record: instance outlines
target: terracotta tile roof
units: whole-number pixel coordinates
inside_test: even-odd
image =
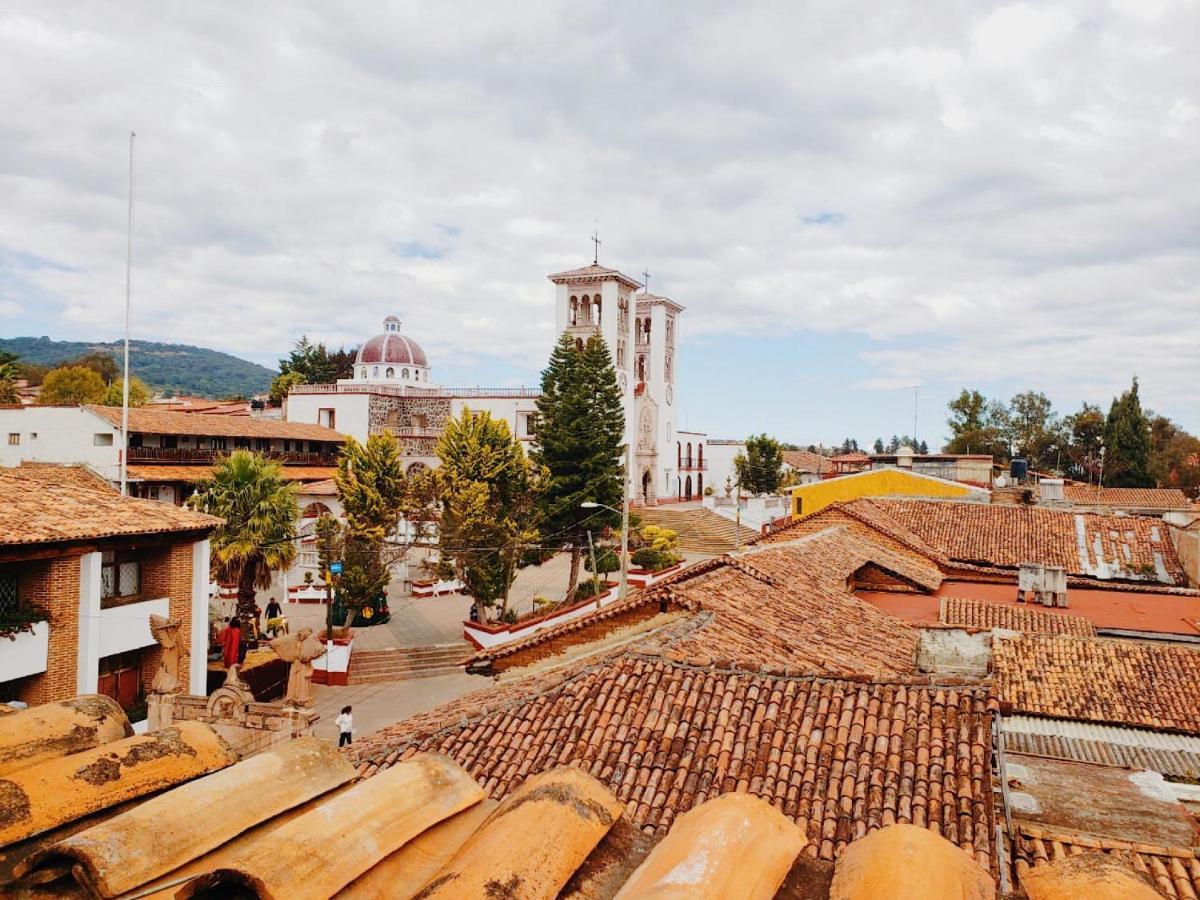
[[[930,591],[942,582],[938,570],[840,530],[832,529],[783,544],[768,545],[737,555],[714,558],[689,567],[647,589],[589,615],[474,655],[468,662],[473,665],[503,661],[506,667],[523,665],[583,640],[596,640],[609,630],[628,624],[641,610],[685,611],[691,614],[686,621],[668,626],[645,641],[689,655],[736,661],[742,665],[781,665],[796,671],[829,674],[901,674],[914,672],[917,631],[853,596],[847,580],[864,565],[873,564]]]
[[[865,453],[857,451],[832,456],[833,461],[844,463],[861,463],[865,464],[870,462],[871,457]]]
[[[143,407],[129,410],[129,428],[131,433],[259,438],[297,439],[340,443],[344,441],[344,435],[320,425],[261,418],[160,410]],[[116,427],[121,423],[122,408],[91,405],[84,407]]]
[[[213,469],[211,465],[198,464],[194,465],[152,464],[143,465],[133,464],[127,466],[128,478],[151,482],[176,481],[195,483],[211,477]],[[332,478],[336,471],[336,467],[280,465],[284,480],[306,482],[321,482]]]
[[[300,494],[312,496],[338,496],[338,489],[336,483],[332,477],[329,477],[324,479],[315,481],[307,481],[299,490]]]
[[[1033,507],[984,504],[944,500],[885,499],[875,498],[836,504],[813,515],[814,520],[831,509],[853,517],[915,548],[923,545],[933,548],[936,557],[967,566],[981,565],[1016,570],[1021,563],[1033,562],[1064,567],[1069,575],[1095,578],[1104,581],[1122,580],[1145,581],[1187,586],[1187,579],[1165,527],[1159,519]],[[804,524],[804,517],[767,540],[779,540]]]
[[[805,450],[783,450],[782,456],[785,463],[797,471],[809,473],[828,472],[832,471],[832,459],[817,453]]]
[[[1134,770],[1146,769],[1176,778],[1200,780],[1200,737],[1152,731],[1141,729],[1031,716],[1004,716],[1002,722],[1005,749],[1015,752],[1101,765],[1126,767]]]
[[[1000,603],[954,597],[941,597],[939,621],[945,624],[987,629],[999,628],[1015,631],[1054,634],[1068,634],[1084,637],[1095,636],[1095,628],[1089,620],[1081,616],[1057,612],[1037,606]]]
[[[618,271],[601,265],[592,264],[587,266],[556,273],[547,276],[553,283],[561,283],[569,281],[600,281],[614,277],[619,281],[634,289],[642,287],[640,283]]]
[[[1001,703],[1015,712],[1195,734],[1200,734],[1200,649],[1120,640],[1053,635],[1026,634],[1008,637],[997,636],[992,643],[996,694]]]
[[[1189,509],[1190,502],[1182,490],[1175,489],[1145,488],[1125,488],[1109,487],[1100,489],[1096,486],[1077,484],[1064,485],[1064,499],[1075,505],[1092,505],[1118,508],[1141,509]]]
[[[210,531],[222,523],[218,518],[156,501],[122,497],[110,489],[85,487],[72,483],[57,484],[41,481],[37,490],[31,490],[29,478],[0,469],[0,546],[7,545],[86,540],[121,535],[135,535],[170,532]]]
[[[1195,848],[1172,848],[1091,836],[1022,824],[1019,828],[1014,850],[1016,872],[1020,875],[1029,869],[1048,865],[1056,860],[1089,852],[1101,852],[1150,877],[1164,897],[1188,900],[1200,896],[1200,856]]]
[[[878,543],[880,534],[887,538],[886,545],[913,556],[949,568],[950,560],[943,552],[927,542],[915,532],[878,509],[869,502],[851,501],[834,503],[812,514],[803,517],[757,541],[757,545],[787,542],[805,534],[815,533],[835,525],[845,525],[854,533],[865,539],[871,539]]]
[[[473,694],[384,730],[354,746],[362,773],[371,775],[422,750],[447,754],[468,769],[493,797],[503,797],[528,776],[562,764],[576,764],[608,786],[626,805],[625,815],[642,830],[664,835],[678,815],[717,795],[739,789],[764,798],[806,829],[808,855],[831,860],[848,842],[893,822],[913,823],[937,831],[990,867],[992,852],[992,805],[990,775],[990,718],[986,688],[837,680],[752,673],[628,653],[591,665],[518,680]]]
[[[22,461],[20,465],[8,471],[15,475],[44,483],[61,484],[72,484],[82,487],[116,493],[117,489],[107,480],[85,465],[71,465]]]

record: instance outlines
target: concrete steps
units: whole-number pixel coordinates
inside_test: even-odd
[[[634,512],[642,521],[643,525],[652,524],[676,531],[680,535],[679,546],[685,553],[712,556],[731,552],[737,547],[737,524],[705,508],[675,509],[668,507],[638,507]],[[741,542],[743,546],[759,535],[755,530],[742,526],[741,531]]]
[[[464,641],[453,643],[418,647],[355,651],[352,657],[348,678],[348,684],[363,684],[421,678],[462,672],[462,663],[473,651],[473,647]]]

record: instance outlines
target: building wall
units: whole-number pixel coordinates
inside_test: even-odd
[[[736,474],[733,461],[738,454],[745,452],[745,443],[741,441],[719,440],[708,440],[705,446],[705,459],[708,469],[705,475],[705,484],[711,484],[717,496],[723,496],[727,479],[731,485],[736,483]]]
[[[987,492],[954,482],[943,481],[917,475],[896,468],[886,468],[823,480],[818,483],[798,486],[791,489],[792,503],[791,513],[794,518],[816,512],[835,502],[844,502],[867,497],[899,496],[953,498],[971,497],[987,499]]]
[[[48,612],[50,625],[46,672],[24,679],[18,698],[31,705],[71,698],[78,693],[76,683],[78,646],[78,604],[80,581],[80,556],[69,556],[24,564],[21,581],[21,596],[29,604]]]
[[[291,393],[287,398],[284,413],[285,421],[315,424],[322,424],[319,413],[321,409],[335,409],[334,430],[364,443],[369,435],[369,407],[371,395],[363,393],[330,393],[313,394]]]
[[[119,429],[97,416],[79,407],[42,407],[32,406],[20,409],[0,409],[0,466],[15,466],[24,461],[87,465],[103,476],[115,480],[119,478],[119,454],[121,442]],[[97,434],[111,438],[111,444],[96,445]],[[10,445],[9,434],[20,434],[19,445]]]

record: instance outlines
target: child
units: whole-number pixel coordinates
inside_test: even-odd
[[[335,721],[339,728],[339,747],[351,744],[352,742],[353,723],[351,706],[344,706]]]

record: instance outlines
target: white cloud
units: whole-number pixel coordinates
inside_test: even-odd
[[[973,379],[1025,365],[1052,384],[1122,382],[1136,369],[1144,383],[1197,396],[1200,373],[1199,259],[1200,191],[1195,174],[1200,86],[1189,36],[1200,30],[1200,6],[1184,2],[1108,7],[1083,1],[1000,6],[981,2],[887,9],[867,2],[672,10],[650,4],[528,4],[517,13],[491,5],[216,3],[161,10],[153,5],[95,3],[70,8],[29,2],[0,15],[0,299],[9,332],[32,314],[57,318],[62,337],[119,333],[124,284],[125,157],[128,128],[139,131],[135,298],[137,331],[148,338],[197,341],[270,361],[301,331],[352,344],[395,311],[432,354],[498,355],[521,366],[539,366],[547,349],[552,292],[544,274],[590,260],[592,222],[600,220],[603,261],[636,273],[648,265],[656,288],[688,306],[685,336],[855,332],[871,338],[864,380]],[[25,269],[7,280],[4,268],[15,253],[68,266]]]

